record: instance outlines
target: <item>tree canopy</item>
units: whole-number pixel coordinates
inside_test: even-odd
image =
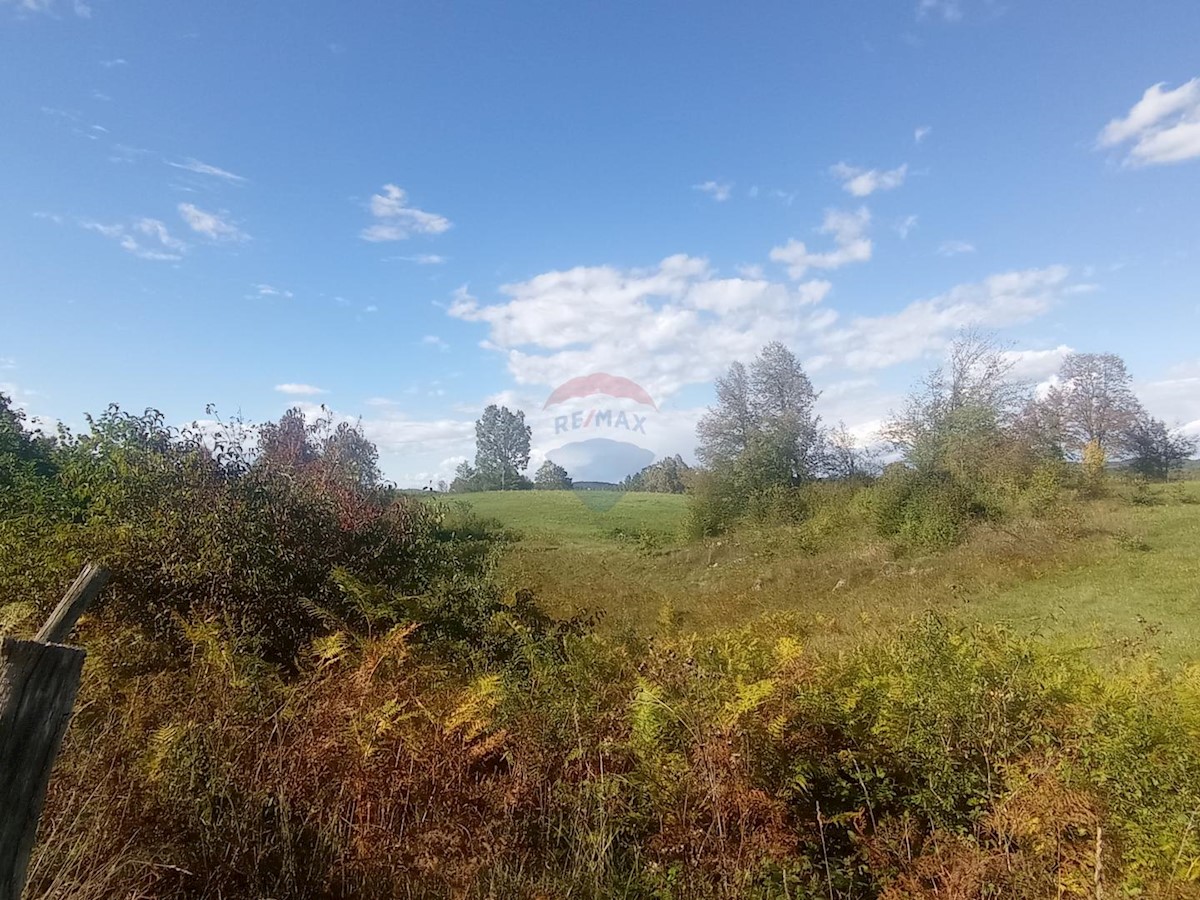
[[[814,412],[814,405],[818,395],[795,355],[779,341],[766,345],[748,369],[739,362],[732,363],[728,373],[716,381],[717,403],[706,412],[697,425],[698,456],[702,463],[715,469],[738,465],[751,468],[771,483],[794,484],[811,477],[815,473],[820,436],[819,419]]]
[[[538,468],[534,478],[534,486],[541,490],[570,490],[574,482],[565,468],[548,459]]]

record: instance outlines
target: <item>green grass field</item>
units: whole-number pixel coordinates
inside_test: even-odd
[[[680,495],[602,491],[503,491],[454,495],[451,502],[465,502],[480,516],[497,520],[507,528],[519,532],[525,540],[555,543],[589,544],[619,541],[630,535],[652,534],[671,541],[679,539],[686,511],[686,498]]]
[[[518,539],[505,555],[503,570],[511,585],[532,587],[549,610],[564,615],[584,609],[602,612],[605,629],[708,631],[780,614],[803,622],[815,645],[850,645],[866,631],[892,628],[928,610],[948,612],[966,619],[1006,623],[1019,630],[1096,647],[1099,658],[1114,645],[1144,644],[1161,650],[1168,663],[1200,660],[1200,481],[1154,488],[1154,505],[1138,506],[1119,499],[1086,503],[1069,529],[1035,521],[1006,529],[981,526],[963,546],[926,556],[905,555],[853,520],[817,521],[800,528],[745,529],[718,540],[690,541],[685,537],[686,497],[659,494],[624,494],[607,510],[590,503],[597,496],[566,492],[505,492],[463,495],[454,499],[505,525]]]

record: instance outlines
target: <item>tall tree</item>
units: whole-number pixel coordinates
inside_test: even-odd
[[[760,473],[759,481],[792,483],[812,476],[819,439],[819,421],[813,410],[817,394],[798,359],[783,343],[773,342],[767,345],[747,370],[741,363],[733,363],[727,375],[716,381],[717,404],[706,412],[697,425],[697,457],[706,465],[717,468],[743,463]]]
[[[783,343],[775,341],[768,344],[750,366],[750,407],[761,438],[760,446],[777,459],[779,465],[790,481],[795,482],[812,476],[819,439],[819,419],[814,414],[814,406],[818,395],[798,359]]]
[[[505,490],[529,485],[522,474],[529,464],[531,429],[525,422],[524,412],[519,410],[515,413],[506,408],[492,404],[487,407],[476,424],[476,448],[475,467],[484,483],[493,489]]]
[[[717,378],[715,385],[717,403],[702,416],[697,426],[698,447],[697,456],[704,465],[717,466],[730,463],[746,451],[756,430],[754,416],[751,409],[750,380],[745,367],[741,362],[734,362],[725,376]]]
[[[1114,353],[1072,353],[1065,358],[1058,374],[1058,384],[1051,388],[1043,402],[1059,424],[1063,445],[1068,451],[1081,452],[1083,447],[1094,442],[1110,456],[1122,448],[1124,436],[1144,415],[1141,405],[1132,389],[1132,379],[1122,358]]]

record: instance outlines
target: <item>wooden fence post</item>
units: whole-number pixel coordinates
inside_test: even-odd
[[[0,638],[0,900],[20,900],[50,775],[69,720],[81,678],[85,651],[56,643],[65,640],[76,621],[107,581],[107,572],[90,565],[83,570],[34,641]]]

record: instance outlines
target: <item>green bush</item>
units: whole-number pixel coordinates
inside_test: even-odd
[[[888,467],[872,489],[872,504],[878,530],[883,535],[896,538],[911,546],[929,549],[951,546],[961,540],[972,522],[984,517],[986,509],[967,487],[947,472],[921,472],[903,465],[893,465]]]
[[[85,557],[105,565],[114,573],[101,613],[116,623],[137,626],[153,637],[178,642],[184,622],[210,618],[255,641],[266,658],[288,664],[334,621],[355,630],[369,627],[361,601],[345,585],[364,585],[388,598],[395,622],[421,609],[428,639],[464,645],[502,605],[499,591],[489,583],[496,539],[480,524],[452,520],[443,505],[394,492],[380,481],[373,447],[356,430],[321,417],[311,422],[296,410],[257,430],[257,448],[241,425],[222,426],[212,434],[169,428],[156,410],[135,416],[112,407],[79,436],[64,434],[47,452],[44,468],[8,491],[0,531],[0,599],[30,601],[45,611]],[[66,501],[49,503],[38,498],[61,496]],[[446,623],[458,617],[459,632]]]

